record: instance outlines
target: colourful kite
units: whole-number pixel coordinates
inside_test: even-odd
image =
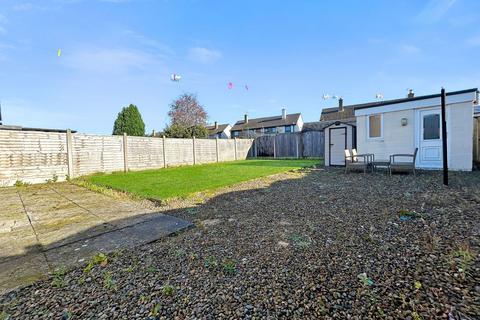
[[[234,85],[232,82],[228,82],[228,86],[227,84],[228,89],[233,89]]]
[[[62,53],[60,48],[58,48],[57,52],[57,56],[60,57],[61,56],[61,52]]]

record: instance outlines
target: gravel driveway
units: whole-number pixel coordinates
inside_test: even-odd
[[[410,175],[360,174],[344,174],[340,169],[317,169],[298,173],[288,173],[231,187],[203,202],[185,209],[172,209],[164,212],[194,222],[197,227],[182,233],[133,250],[120,252],[92,260],[90,266],[66,272],[58,272],[51,278],[0,297],[0,311],[14,319],[133,319],[243,319],[307,319],[374,318],[397,319],[477,319],[480,311],[480,172],[453,174],[449,188],[442,187],[440,172],[420,172],[416,178]]]

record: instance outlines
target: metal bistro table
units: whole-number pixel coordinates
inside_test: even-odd
[[[377,170],[379,168],[384,168],[388,170],[390,165],[390,160],[386,159],[377,159],[373,161],[372,162],[373,169],[374,171]]]

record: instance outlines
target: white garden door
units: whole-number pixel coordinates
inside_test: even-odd
[[[418,113],[419,117],[418,136],[419,140],[418,163],[419,167],[426,168],[441,168],[443,164],[442,155],[442,144],[441,121],[441,113],[440,109],[432,109],[428,110],[419,110]]]
[[[343,127],[341,128],[331,128],[329,131],[329,144],[330,142],[329,151],[329,166],[345,166],[345,156],[346,142],[346,138],[347,128]]]

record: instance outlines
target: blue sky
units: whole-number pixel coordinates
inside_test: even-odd
[[[479,86],[480,28],[480,0],[400,1],[237,1],[83,0],[20,1],[0,0],[0,94],[4,123],[38,127],[70,128],[89,133],[111,133],[114,120],[122,107],[132,103],[139,107],[149,131],[162,129],[168,121],[167,113],[170,102],[183,92],[195,92],[208,113],[211,121],[234,123],[247,111],[251,118],[279,114],[284,105],[288,112],[302,112],[305,121],[318,121],[322,107],[336,106],[336,100],[321,100],[324,93],[342,95],[346,104],[374,101],[376,93],[382,93],[386,100],[405,96],[408,88],[414,88],[416,95],[437,93],[443,85],[448,90],[457,90]],[[175,84],[169,80],[170,73],[179,73],[184,79]],[[227,82],[234,82],[234,90],[228,90]],[[57,47],[62,49],[62,56],[57,58]]]

